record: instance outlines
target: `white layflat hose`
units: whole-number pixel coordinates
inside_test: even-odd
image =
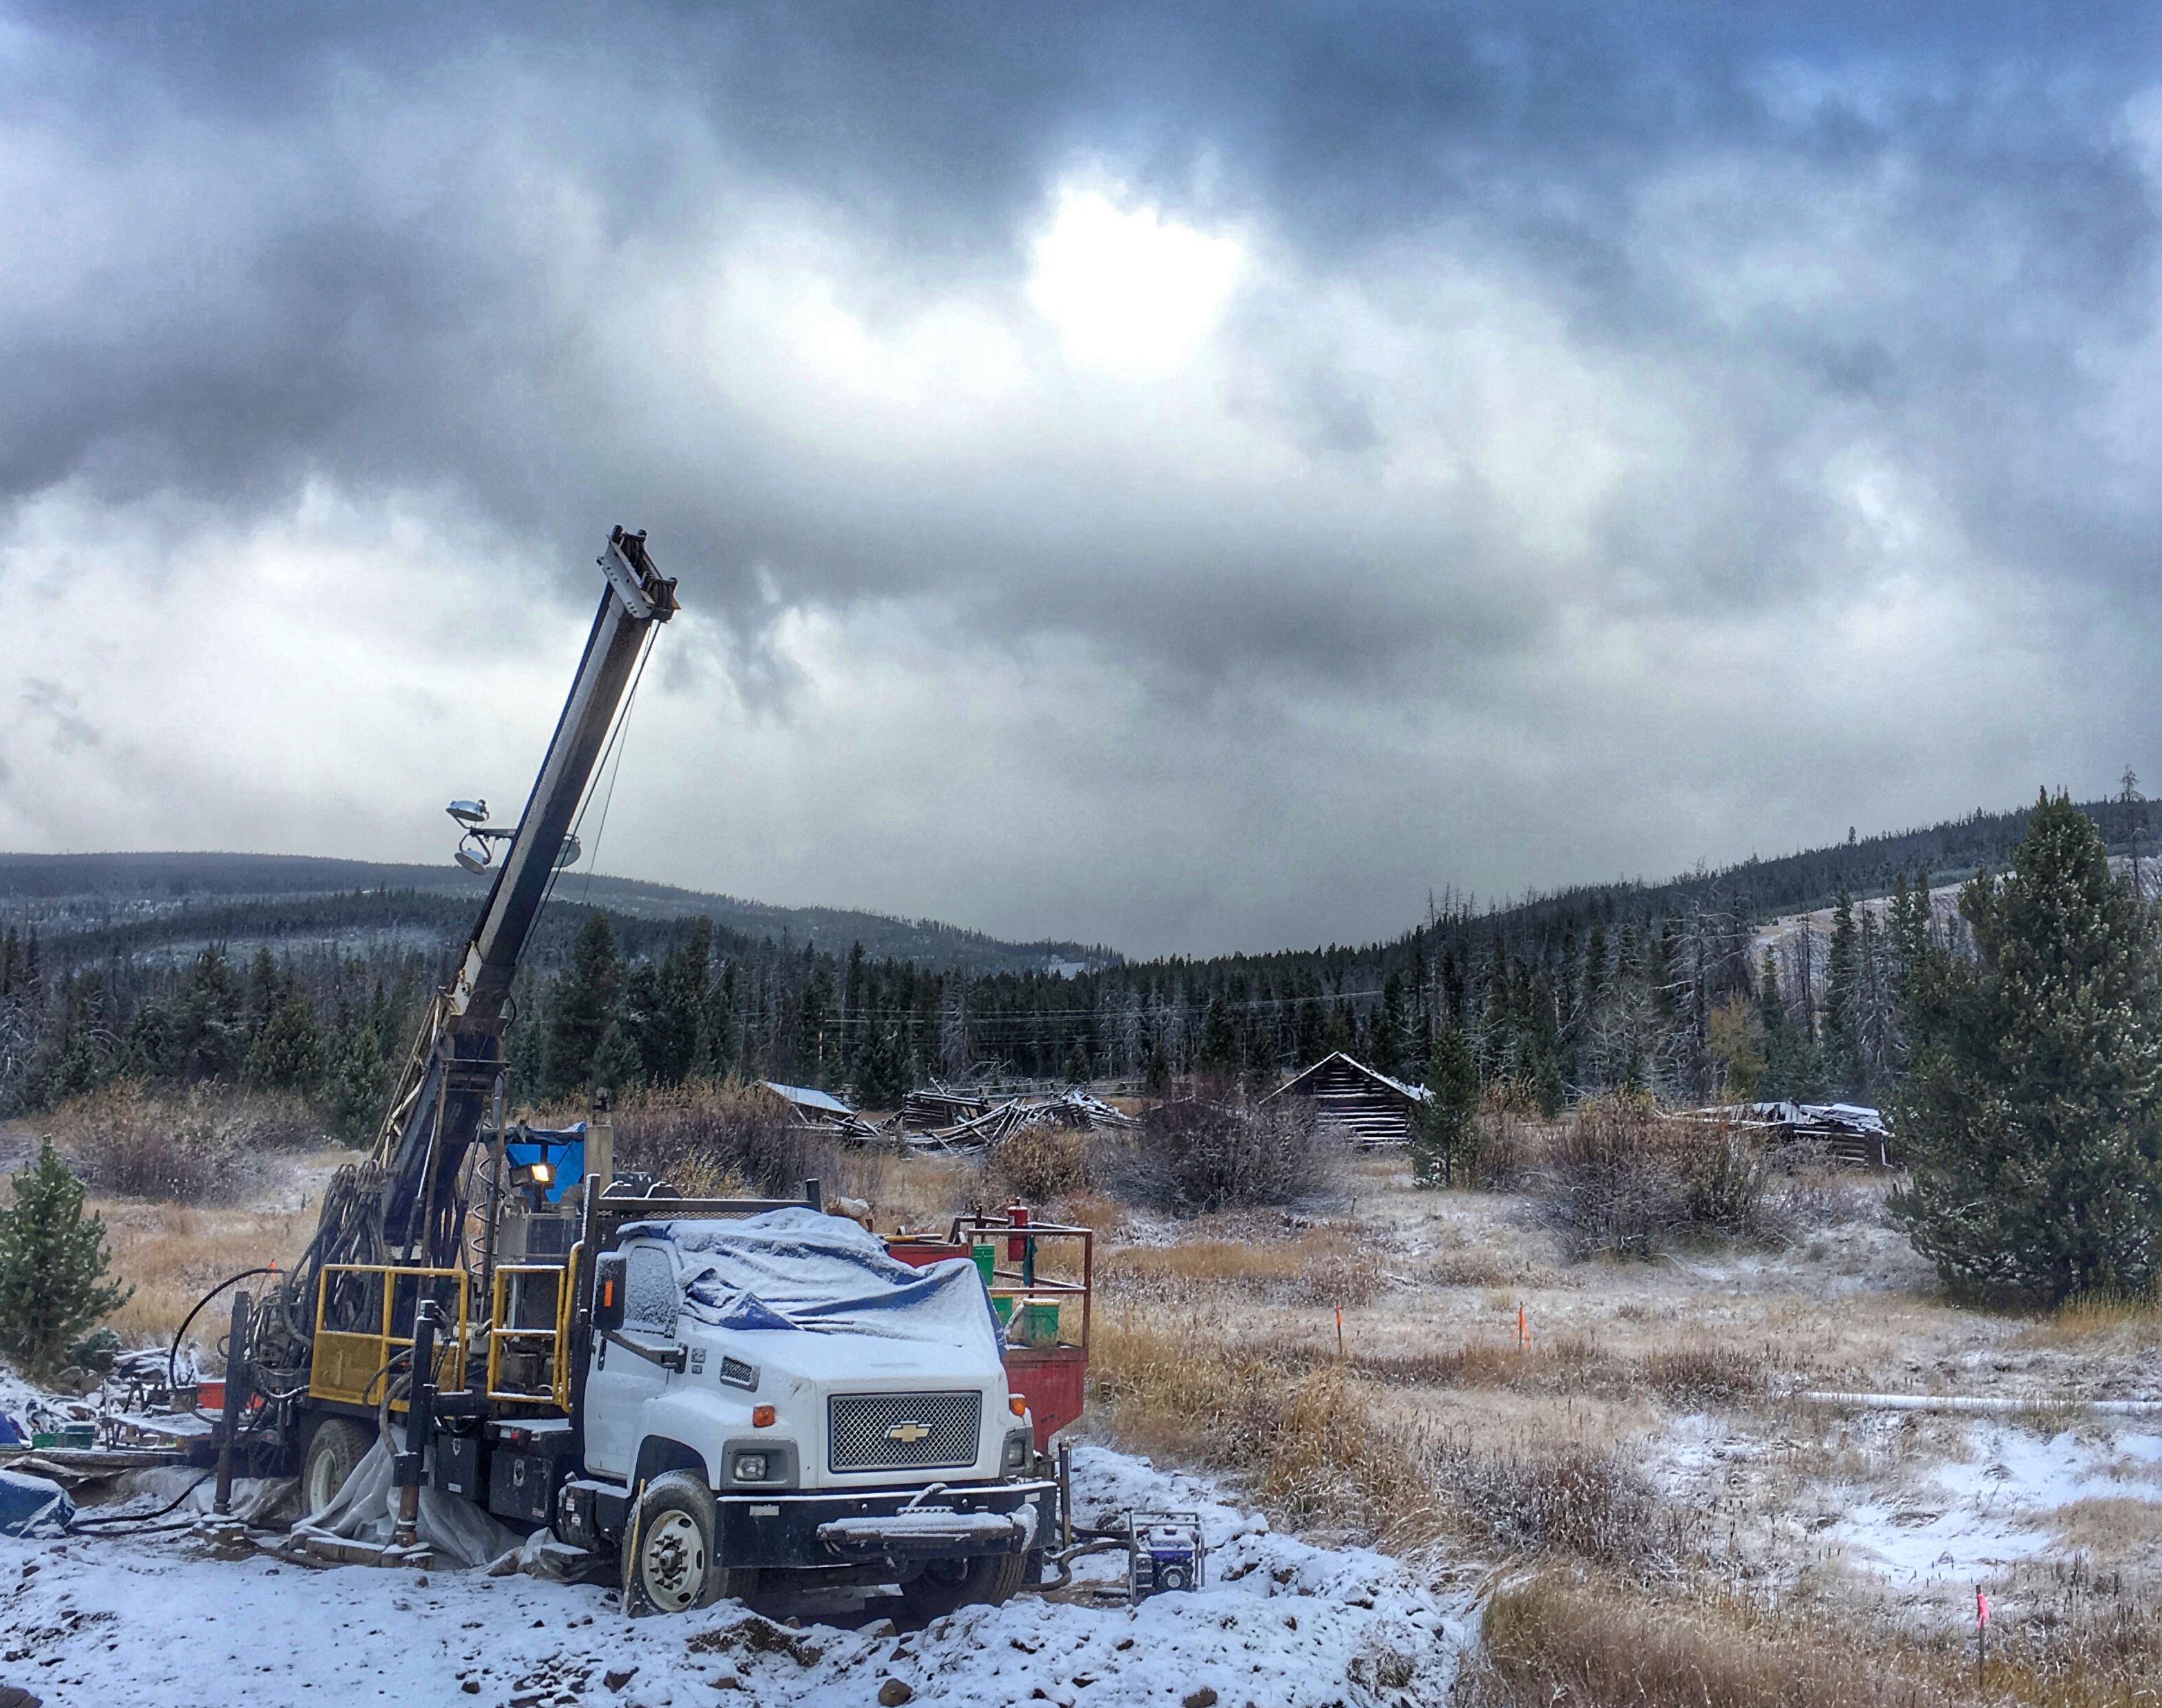
[[[2074,1411],[2096,1415],[2144,1416],[2162,1414],[2162,1399],[2059,1399],[2039,1396],[2020,1397],[1905,1394],[1830,1391],[1805,1391],[1793,1396],[1802,1402],[1861,1409],[2007,1414],[2034,1411]]]

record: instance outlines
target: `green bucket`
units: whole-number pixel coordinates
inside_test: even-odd
[[[1018,1337],[1023,1345],[1033,1347],[1049,1346],[1058,1345],[1060,1306],[1055,1303],[1027,1302],[1021,1308]]]
[[[973,1259],[980,1273],[984,1287],[988,1289],[994,1284],[995,1277],[995,1248],[989,1244],[975,1244],[972,1248]]]
[[[991,1303],[1001,1324],[1010,1325],[1013,1315],[1014,1300],[1009,1296],[993,1295]]]

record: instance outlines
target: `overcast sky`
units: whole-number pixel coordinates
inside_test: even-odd
[[[786,903],[849,905],[1148,952],[1260,948],[1395,934],[1445,885],[1486,895],[1737,859],[2025,800],[2041,782],[2102,793],[2127,762],[2158,776],[2162,13],[2148,7],[1445,8],[909,6],[22,6],[0,2],[0,849],[250,849],[406,859],[447,856],[452,795],[523,801],[598,594],[593,557],[614,522],[641,528],[683,598],[641,691],[598,858],[601,869]]]

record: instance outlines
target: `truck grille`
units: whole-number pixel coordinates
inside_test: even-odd
[[[829,1398],[829,1466],[834,1472],[896,1468],[950,1468],[973,1465],[978,1455],[982,1400],[980,1391],[905,1394],[836,1395]]]

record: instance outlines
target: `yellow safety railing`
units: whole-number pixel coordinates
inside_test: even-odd
[[[494,1268],[487,1362],[487,1392],[488,1399],[551,1402],[568,1410],[570,1373],[563,1350],[568,1343],[572,1287],[578,1251],[576,1248],[566,1264],[499,1264]],[[505,1358],[527,1367],[514,1376],[505,1376]],[[544,1298],[544,1285],[553,1295]]]
[[[422,1296],[455,1304],[455,1328],[440,1341],[436,1382],[451,1389],[463,1386],[467,1316],[467,1277],[461,1269],[406,1267],[386,1265],[329,1264],[321,1271],[308,1391],[311,1397],[368,1406],[379,1404],[393,1357],[413,1344],[413,1323]],[[403,1409],[403,1400],[393,1402],[394,1409]]]

